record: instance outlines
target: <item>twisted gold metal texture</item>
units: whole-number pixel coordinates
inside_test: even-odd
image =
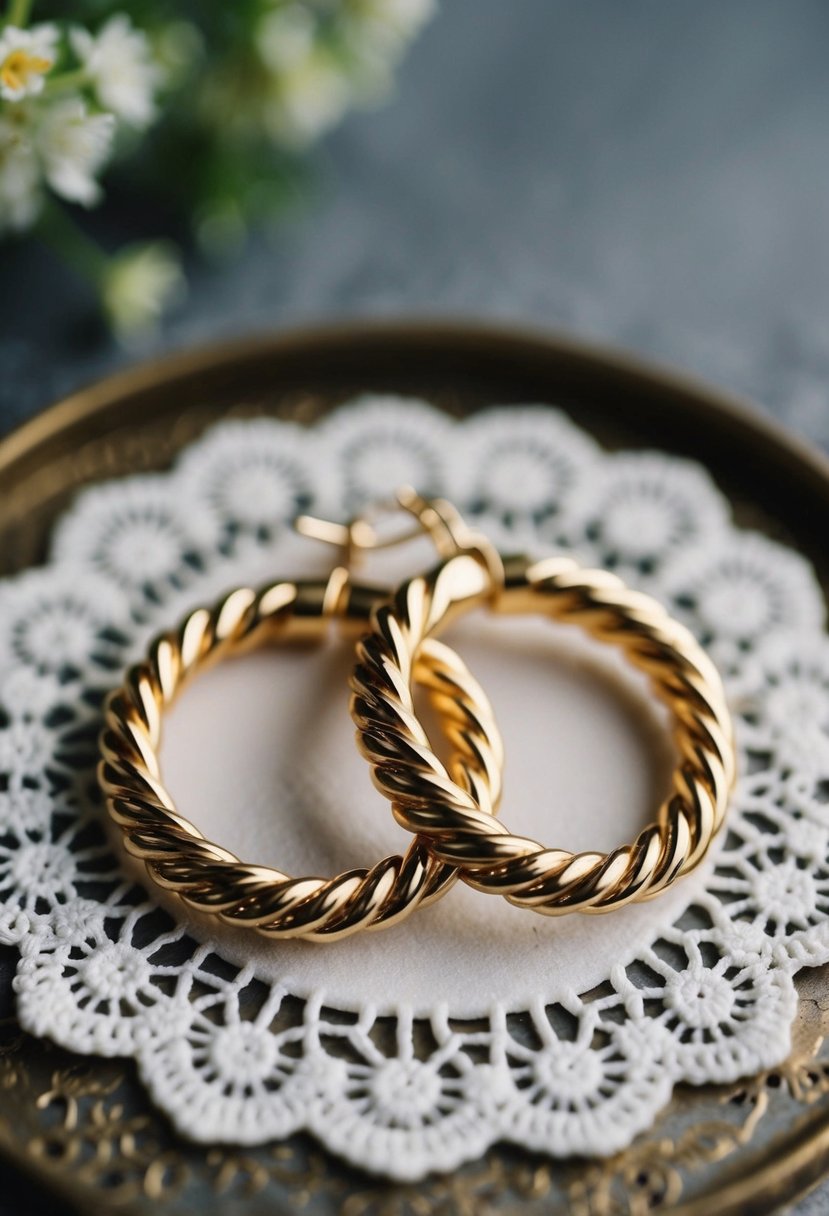
[[[274,868],[241,862],[232,852],[205,839],[196,827],[178,812],[162,781],[158,760],[163,714],[187,680],[213,662],[265,643],[318,638],[327,631],[333,611],[343,624],[365,631],[369,611],[383,593],[350,583],[342,567],[326,582],[278,582],[262,590],[236,588],[210,609],[193,610],[174,632],[164,633],[153,642],[144,661],[131,668],[122,687],[108,698],[100,744],[99,777],[111,819],[120,828],[127,851],[145,862],[148,873],[158,884],[179,894],[187,904],[232,926],[252,929],[271,938],[337,939],[362,928],[377,929],[397,923],[419,906],[436,901],[456,879],[457,871],[431,854],[425,842],[414,840],[404,856],[389,856],[369,868],[354,869],[329,879],[314,877],[294,878]],[[453,733],[456,772],[476,803],[496,810],[500,795],[501,741],[484,695],[462,662],[441,643],[427,639],[409,673],[413,681],[439,687],[464,714],[464,731]]]
[[[719,673],[692,635],[654,600],[627,588],[613,573],[583,568],[565,557],[531,563],[525,558],[503,559],[500,579],[493,580],[494,552],[475,543],[428,574],[403,583],[392,601],[375,609],[371,634],[358,644],[358,661],[352,679],[352,710],[361,749],[371,763],[375,783],[390,800],[398,823],[430,840],[437,857],[461,868],[461,877],[476,890],[504,895],[510,903],[550,916],[570,912],[607,912],[629,901],[652,897],[697,866],[723,822],[736,770],[732,726]],[[597,639],[619,646],[633,665],[649,675],[653,690],[671,709],[678,757],[670,794],[653,822],[632,842],[607,853],[573,853],[513,834],[478,803],[455,765],[444,766],[431,749],[414,714],[412,673],[420,648],[455,615],[483,602],[503,613],[542,613],[554,620],[578,624]],[[454,702],[451,687],[440,688],[440,672],[429,674],[435,707],[462,737],[466,727],[464,707]],[[462,521],[448,504],[436,504],[447,519],[463,549]]]

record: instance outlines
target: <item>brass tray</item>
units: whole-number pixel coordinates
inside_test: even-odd
[[[624,1152],[606,1161],[555,1162],[502,1145],[457,1172],[412,1186],[391,1185],[346,1168],[303,1135],[257,1149],[190,1146],[149,1106],[130,1063],[76,1056],[19,1033],[8,995],[0,1004],[0,1153],[44,1195],[71,1211],[252,1216],[301,1210],[324,1216],[532,1213],[618,1216],[670,1211],[677,1216],[749,1216],[772,1211],[814,1185],[829,1165],[829,968],[803,972],[793,1054],[782,1068],[730,1087],[680,1088],[654,1128]],[[742,404],[696,382],[560,338],[471,325],[412,323],[353,325],[261,339],[175,357],[112,377],[59,403],[0,442],[0,574],[12,573],[44,559],[51,524],[78,488],[102,479],[167,466],[180,448],[220,417],[272,414],[309,424],[350,395],[369,390],[423,396],[456,416],[494,403],[548,401],[563,407],[607,446],[656,447],[701,459],[730,498],[739,520],[795,545],[812,560],[825,591],[829,586],[829,464]],[[14,964],[13,951],[0,951],[0,991],[7,993]]]

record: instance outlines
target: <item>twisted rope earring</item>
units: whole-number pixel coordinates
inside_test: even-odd
[[[327,581],[277,582],[259,591],[244,587],[233,590],[212,607],[192,610],[176,630],[161,635],[152,643],[144,660],[129,670],[123,685],[108,698],[100,744],[99,778],[111,819],[121,832],[127,852],[144,861],[149,876],[160,886],[178,893],[186,904],[238,928],[248,928],[271,938],[338,939],[363,928],[376,929],[392,925],[443,895],[457,878],[456,868],[435,858],[424,841],[414,840],[404,856],[389,856],[371,867],[351,870],[329,879],[314,877],[294,878],[272,867],[241,862],[232,852],[205,839],[195,825],[179,813],[163,783],[158,760],[163,715],[186,681],[210,664],[261,645],[322,638],[335,617],[348,632],[365,631],[371,610],[378,607],[388,593],[352,582],[347,566],[339,565]],[[430,697],[436,687],[448,693],[466,721],[464,732],[454,734],[454,771],[477,805],[497,809],[503,759],[501,741],[486,697],[457,655],[433,639],[426,639],[406,671],[413,685],[424,684]],[[357,525],[347,529],[348,558],[353,547],[373,547]]]
[[[403,491],[399,500],[432,534],[444,559],[431,573],[405,581],[391,600],[372,610],[372,633],[358,644],[351,707],[361,749],[370,762],[377,787],[391,800],[396,820],[410,831],[429,840],[438,859],[461,868],[462,879],[477,890],[505,895],[509,902],[548,915],[570,912],[605,912],[631,901],[652,897],[698,865],[723,822],[736,771],[733,729],[719,673],[692,635],[651,598],[631,590],[609,571],[583,569],[574,561],[560,556],[532,563],[526,558],[502,558],[484,536],[471,531],[451,504]],[[631,843],[608,852],[571,853],[510,832],[474,796],[456,759],[445,767],[435,754],[414,711],[413,675],[421,649],[455,617],[482,603],[501,613],[540,613],[558,621],[577,624],[598,640],[618,646],[634,666],[649,675],[654,692],[671,710],[679,763],[673,774],[672,790],[656,817]],[[439,665],[423,676],[450,740],[461,749],[467,744],[472,723]]]

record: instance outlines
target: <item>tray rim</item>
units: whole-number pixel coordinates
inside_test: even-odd
[[[507,354],[518,354],[520,348],[595,370],[601,368],[632,383],[694,400],[705,414],[730,420],[735,429],[776,446],[784,456],[808,467],[811,473],[829,484],[829,457],[762,412],[749,398],[714,385],[702,377],[641,356],[614,345],[580,339],[560,331],[472,320],[435,320],[415,316],[410,319],[341,321],[266,331],[246,337],[233,337],[214,344],[194,344],[172,352],[146,358],[88,382],[0,435],[0,474],[53,435],[104,413],[113,402],[157,388],[161,382],[172,385],[197,375],[214,374],[252,360],[272,359],[330,345],[373,343],[382,338],[422,347],[427,341],[450,347],[485,344],[488,349],[500,348]]]

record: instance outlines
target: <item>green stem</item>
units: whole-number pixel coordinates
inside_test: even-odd
[[[62,259],[83,277],[99,288],[103,284],[109,265],[109,258],[103,249],[79,227],[62,206],[52,202],[44,211],[37,225],[37,233],[43,241],[59,254]]]
[[[22,27],[26,25],[30,16],[33,0],[11,0],[6,17],[6,24],[11,26]]]
[[[88,75],[85,68],[77,68],[52,77],[48,77],[45,81],[44,92],[52,94],[70,89],[76,89],[82,87],[88,83]]]

